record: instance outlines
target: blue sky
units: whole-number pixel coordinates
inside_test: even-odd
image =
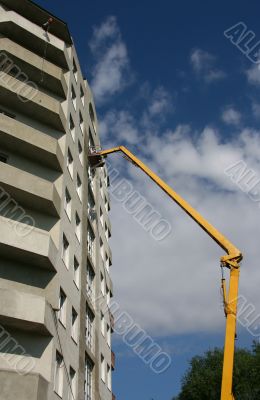
[[[242,186],[227,176],[226,169],[240,161],[254,174],[254,180],[260,179],[260,158],[258,149],[260,145],[260,70],[245,55],[224,36],[225,30],[241,21],[260,39],[259,14],[259,2],[229,1],[172,2],[98,1],[90,3],[78,0],[75,9],[69,1],[62,4],[39,0],[39,4],[68,22],[78,51],[83,71],[94,90],[103,146],[126,145],[144,159],[214,224],[231,238],[246,254],[241,275],[241,293],[249,304],[254,306],[254,316],[259,315],[259,226],[260,218],[259,203],[249,198],[247,185]],[[219,290],[220,280],[219,261],[222,251],[137,170],[115,156],[112,163],[120,172],[161,216],[171,223],[172,233],[162,242],[155,241],[125,209],[112,193],[112,238],[113,262],[112,271],[115,288],[115,297],[120,305],[172,358],[172,365],[165,374],[155,375],[118,336],[114,341],[114,349],[117,355],[117,366],[113,376],[115,394],[120,399],[153,400],[169,400],[180,389],[180,380],[191,356],[223,343],[224,321]],[[253,338],[243,321],[239,321],[239,346],[249,346]]]

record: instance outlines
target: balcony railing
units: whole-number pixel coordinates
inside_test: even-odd
[[[31,86],[24,81],[24,82],[10,75],[11,74],[2,73],[0,81],[0,103],[8,108],[11,107],[13,111],[27,115],[27,116],[53,128],[60,131],[65,132],[66,120],[60,101],[47,94],[42,90],[36,86]]]
[[[27,263],[36,267],[34,268],[41,268],[56,272],[57,249],[48,232],[19,222],[14,221],[4,217],[0,216],[0,222],[3,234],[1,238],[0,243],[0,257],[13,260],[18,263]]]
[[[47,166],[58,171],[62,171],[63,161],[63,155],[57,140],[50,135],[39,131],[28,125],[18,120],[5,115],[1,112],[0,117],[0,142],[1,146],[8,150],[12,151],[15,149],[16,153],[24,155],[33,160],[38,162],[39,160]]]
[[[29,80],[36,83],[40,81],[40,85],[46,89],[56,94],[62,98],[66,98],[67,91],[68,89],[67,85],[62,68],[55,65],[47,60],[45,60],[44,66],[44,70],[42,70],[42,57],[34,53],[15,42],[5,37],[6,38],[0,38],[0,49],[1,53],[7,56],[10,62],[17,67],[16,72],[22,71],[22,73],[26,74]]]
[[[0,173],[0,178],[1,190],[6,189],[6,194],[12,197],[14,201],[18,202],[21,206],[25,206],[29,208],[37,210],[56,217],[60,215],[61,199],[53,183],[17,168],[11,165],[2,163]]]
[[[49,335],[53,334],[52,329],[52,320],[53,318],[50,307],[46,302],[45,298],[40,296],[34,295],[27,293],[20,293],[19,291],[8,289],[0,289],[1,302],[0,319],[0,323],[5,326],[38,333],[44,335]]]

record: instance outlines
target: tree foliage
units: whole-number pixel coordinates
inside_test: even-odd
[[[179,395],[171,400],[219,400],[221,393],[222,364],[223,362],[223,351],[219,349],[215,349],[205,353],[203,356],[196,356],[192,358],[189,369],[183,378],[181,391]],[[252,350],[241,349],[237,349],[235,356],[234,377],[233,390],[236,400],[260,400],[260,343],[253,342]]]

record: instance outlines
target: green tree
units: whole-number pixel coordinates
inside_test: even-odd
[[[205,353],[203,356],[196,356],[192,358],[189,368],[182,380],[182,386],[180,394],[171,400],[219,400],[221,393],[222,364],[223,360],[223,351],[219,349],[215,349]],[[233,390],[236,400],[260,400],[260,343],[253,342],[252,350],[241,349],[237,349],[235,355],[234,378]]]

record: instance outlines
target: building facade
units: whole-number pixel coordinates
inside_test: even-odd
[[[114,367],[114,355],[111,349],[111,335],[113,331],[113,318],[108,306],[113,290],[109,271],[113,260],[108,242],[112,231],[108,215],[110,207],[108,189],[109,181],[105,166],[94,169],[89,166],[88,157],[90,150],[100,145],[97,119],[92,94],[87,82],[83,77],[73,42],[66,24],[30,0],[0,0],[0,7],[0,241],[0,375],[1,399],[6,400],[109,400],[113,399],[111,378]]]

